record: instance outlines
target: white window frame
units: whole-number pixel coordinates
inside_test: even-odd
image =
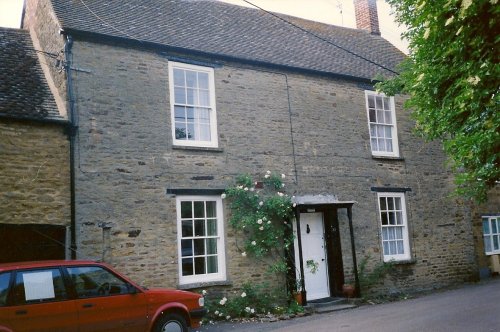
[[[368,126],[370,141],[371,152],[373,156],[386,157],[392,157],[397,158],[400,156],[399,153],[398,134],[395,107],[394,97],[389,97],[382,93],[378,93],[374,91],[365,90],[365,101],[367,118],[368,122]],[[371,122],[370,117],[369,96],[381,97],[382,99],[388,98],[390,110],[385,110],[385,112],[390,111],[391,113],[392,123],[390,124],[379,122]],[[394,151],[380,151],[375,148],[372,142],[372,138],[376,138],[372,134],[371,125],[384,126],[390,126],[391,130],[392,150]]]
[[[226,281],[226,257],[225,248],[223,210],[222,200],[220,196],[206,196],[193,195],[189,196],[176,196],[177,223],[178,270],[179,280],[179,284],[184,285],[186,284],[219,281]],[[182,273],[182,249],[181,244],[183,239],[196,239],[194,232],[192,237],[182,237],[182,231],[181,202],[186,202],[212,201],[216,201],[217,237],[217,257],[218,271],[217,273],[203,274],[183,276]],[[206,254],[206,245],[205,247],[205,256]]]
[[[170,104],[172,136],[174,146],[175,145],[182,146],[207,147],[218,148],[217,120],[217,116],[215,102],[215,93],[214,72],[213,68],[177,62],[168,61]],[[208,105],[210,120],[210,140],[198,140],[176,139],[175,107],[176,103],[175,98],[174,73],[174,69],[178,69],[198,72],[208,74],[209,106]],[[185,104],[178,103],[179,106],[200,107],[200,105],[194,104],[187,104],[187,100]]]
[[[482,226],[484,246],[485,254],[490,255],[500,254],[500,215],[492,216],[482,216]],[[489,223],[488,224],[488,233],[486,233],[485,222]],[[497,247],[496,250],[494,245],[495,241],[496,238]],[[493,227],[493,223],[496,223],[495,227]],[[493,231],[496,226],[496,232]],[[490,250],[486,250],[488,249],[488,242]]]
[[[378,209],[379,218],[380,234],[381,246],[384,262],[397,261],[407,261],[411,259],[410,245],[409,240],[409,235],[408,222],[406,208],[405,195],[404,193],[386,192],[377,193]],[[402,223],[398,225],[403,227],[402,232],[403,247],[404,253],[400,254],[385,254],[384,245],[384,228],[392,228],[397,226],[387,225],[383,225],[383,213],[389,213],[390,211],[394,212],[401,212]],[[390,209],[387,205],[385,210],[383,210],[380,202],[382,198],[399,198],[401,201],[401,209]]]

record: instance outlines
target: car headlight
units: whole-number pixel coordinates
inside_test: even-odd
[[[203,307],[204,305],[204,297],[200,297],[198,300],[198,303],[200,307]]]

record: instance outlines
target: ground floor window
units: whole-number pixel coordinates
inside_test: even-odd
[[[218,196],[177,196],[177,203],[178,252],[179,258],[179,276],[180,284],[225,280],[225,252],[223,235],[224,231],[222,208],[222,199]]]
[[[484,245],[486,254],[500,254],[500,216],[484,216],[482,219],[483,225]]]
[[[406,213],[405,198],[404,193],[378,193],[380,219],[382,246],[384,258],[386,262],[391,261],[408,260],[411,258],[408,234],[408,225]]]

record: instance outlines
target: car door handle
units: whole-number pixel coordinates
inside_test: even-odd
[[[85,303],[84,305],[83,303],[83,308],[88,308],[93,307],[93,304],[91,303]]]
[[[17,315],[23,315],[27,314],[27,310],[19,310],[14,313]]]

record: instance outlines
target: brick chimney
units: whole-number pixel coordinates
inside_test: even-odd
[[[371,33],[371,34],[380,35],[380,33],[377,8],[376,4],[376,0],[353,0],[354,2],[356,22],[357,29],[365,30]]]

